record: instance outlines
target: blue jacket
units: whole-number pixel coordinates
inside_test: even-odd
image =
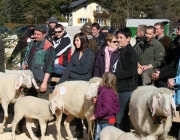
[[[179,61],[177,74],[175,78],[174,77],[174,82],[177,87],[177,90],[175,90],[174,99],[175,99],[175,103],[179,105],[180,105],[180,61]]]

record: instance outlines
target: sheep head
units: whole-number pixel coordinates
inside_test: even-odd
[[[15,89],[19,89],[21,87],[19,86],[24,86],[28,88],[31,88],[33,83],[33,85],[34,85],[36,89],[40,89],[39,88],[37,85],[36,81],[35,80],[32,72],[23,70],[21,74],[19,74],[18,78],[15,84]]]
[[[97,96],[98,88],[102,79],[97,77],[93,77],[95,78],[90,79],[89,83],[89,87],[86,93],[86,99],[90,100],[91,99],[93,98],[91,97]]]
[[[58,109],[64,111],[64,103],[62,97],[62,95],[56,93],[58,92],[56,90],[54,94],[56,95],[50,100],[49,107],[51,111],[53,115],[54,113],[55,115],[55,111]]]
[[[152,116],[156,114],[158,116],[166,116],[166,117],[170,115],[171,115],[172,109],[170,108],[173,108],[176,113],[176,109],[174,100],[172,94],[170,90],[165,88],[160,88],[152,94],[151,99],[149,106],[150,110],[151,110]],[[175,114],[174,114],[175,116],[177,115]]]

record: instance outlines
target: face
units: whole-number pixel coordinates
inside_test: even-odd
[[[60,28],[56,28],[54,29],[55,31],[55,35],[57,38],[61,38],[64,33],[64,32],[65,31]]]
[[[180,29],[177,29],[176,34],[177,32],[178,38],[180,35]]]
[[[155,34],[153,29],[146,29],[145,38],[146,36],[146,41],[150,43],[154,38]]]
[[[155,26],[156,31],[156,35],[159,36],[163,35],[164,29],[160,29],[162,28],[158,25]]]
[[[118,32],[117,38],[119,46],[119,47],[123,48],[128,45],[130,41],[130,37],[126,38],[123,34],[119,33]]]
[[[49,26],[52,30],[56,25],[57,24],[53,22],[49,22]]]
[[[141,37],[145,35],[144,34],[140,29],[138,26],[137,31],[136,33],[137,37]]]
[[[99,31],[96,27],[92,27],[92,33],[93,37],[98,37],[99,35],[99,33],[100,29]]]
[[[36,41],[42,41],[46,35],[46,33],[43,33],[37,30],[35,30],[34,33],[34,37]]]
[[[117,38],[113,38],[111,42],[109,41],[107,41],[108,46],[112,48],[117,48],[118,47],[118,43]]]
[[[80,48],[81,44],[81,41],[79,37],[76,37],[75,40],[75,44],[76,48]]]

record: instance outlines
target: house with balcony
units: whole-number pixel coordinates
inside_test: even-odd
[[[98,3],[91,0],[73,0],[70,5],[71,6],[64,6],[64,5],[60,7],[60,10],[62,14],[68,21],[68,25],[71,26],[81,26],[85,23],[89,21],[94,22],[96,22],[100,24],[100,26],[111,26],[111,16],[107,9],[106,9],[101,5]]]

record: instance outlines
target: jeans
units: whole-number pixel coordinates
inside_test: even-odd
[[[128,91],[126,92],[119,92],[118,95],[118,99],[120,107],[120,110],[116,117],[116,126],[122,130],[126,132],[130,132],[129,118],[128,114],[129,110],[129,102],[131,95],[133,91]]]
[[[99,140],[100,136],[100,134],[101,130],[107,126],[114,126],[114,124],[104,123],[98,123],[97,125],[95,137],[95,140]]]
[[[54,73],[58,75],[62,75],[63,73],[66,69],[67,68],[63,66],[58,64],[54,64]]]

